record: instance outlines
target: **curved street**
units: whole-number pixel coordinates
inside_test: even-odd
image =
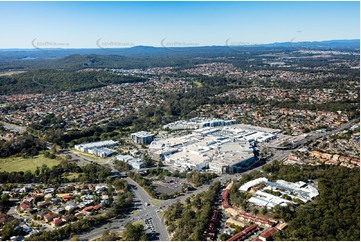
[[[112,232],[118,232],[122,230],[127,222],[133,222],[141,221],[144,225],[146,219],[151,219],[155,231],[158,236],[154,240],[166,241],[170,240],[164,221],[164,216],[159,216],[159,213],[166,210],[168,206],[169,206],[178,200],[182,202],[189,196],[205,191],[209,188],[209,185],[204,185],[193,191],[174,199],[160,200],[151,198],[148,194],[140,185],[127,176],[126,180],[130,186],[133,196],[134,206],[135,210],[124,218],[115,220],[100,227],[94,229],[88,233],[79,235],[79,240],[92,240],[101,237],[104,231],[108,230]],[[287,157],[294,150],[298,147],[309,141],[311,141],[334,134],[342,130],[350,127],[359,121],[359,119],[355,119],[341,125],[341,126],[334,130],[322,133],[313,132],[303,139],[294,144],[292,149],[284,150],[276,150],[273,156],[268,159],[266,163],[255,168],[241,173],[247,173],[253,170],[260,170],[266,164],[271,163],[276,160],[281,160]],[[240,174],[222,174],[214,180],[222,181],[230,180],[239,177]],[[113,166],[113,164],[110,159],[103,165],[109,165],[113,172],[119,173]]]

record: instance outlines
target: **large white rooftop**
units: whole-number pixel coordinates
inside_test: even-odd
[[[118,144],[118,142],[111,140],[107,140],[105,141],[101,141],[89,143],[85,143],[77,145],[75,145],[75,148],[78,149],[82,148],[83,149],[88,149],[100,147],[113,146]]]
[[[241,165],[243,167],[249,165],[255,160],[254,149],[253,145],[247,140],[247,136],[256,134],[262,137],[272,137],[274,136],[263,131],[246,128],[241,128],[240,126],[230,123],[226,126],[220,127],[221,126],[214,127],[216,126],[203,127],[194,131],[190,134],[178,137],[174,137],[153,141],[148,148],[152,156],[174,163],[184,163],[196,165],[197,164],[208,162],[209,168],[218,171],[222,171],[224,167],[233,167]],[[196,119],[192,119],[192,121],[203,121],[203,119],[198,118]],[[221,120],[212,120],[215,122],[221,122]]]
[[[296,203],[292,201],[295,198],[299,199],[304,202],[307,202],[318,195],[319,195],[318,190],[310,184],[301,181],[293,183],[282,180],[277,180],[277,182],[270,182],[267,178],[263,177],[262,178],[258,178],[248,182],[242,185],[239,189],[242,192],[246,192],[252,187],[256,186],[259,184],[263,184],[268,185],[260,190],[257,190],[249,200],[249,202],[253,203],[258,206],[266,206],[271,208],[277,205],[285,206],[289,203]],[[268,190],[276,191],[287,196],[285,198],[281,198],[281,195],[277,196],[270,194]]]
[[[181,129],[196,129],[206,127],[211,127],[224,126],[228,125],[235,124],[235,120],[229,120],[217,119],[201,117],[197,117],[189,120],[179,120],[168,124],[163,126],[163,129],[174,129],[172,130]]]
[[[261,184],[268,181],[268,179],[264,177],[260,178],[258,178],[248,182],[242,185],[239,189],[240,191],[245,192],[249,190],[250,188],[259,184]]]
[[[282,180],[277,180],[277,183],[284,186],[297,191],[302,195],[305,197],[313,198],[319,195],[319,194],[318,190],[314,187],[304,182],[300,181],[295,183],[289,182]]]
[[[137,137],[147,137],[152,136],[154,135],[146,131],[140,131],[138,132],[130,134],[133,136],[133,135]]]

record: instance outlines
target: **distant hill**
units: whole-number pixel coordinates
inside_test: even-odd
[[[172,56],[202,54],[208,54],[231,53],[237,50],[243,50],[248,51],[253,49],[268,48],[342,48],[347,49],[352,48],[352,49],[360,47],[360,39],[354,39],[352,40],[338,40],[318,41],[296,42],[279,42],[267,44],[230,46],[210,46],[188,47],[164,47],[142,46],[138,46],[127,48],[120,48],[112,49],[108,48],[80,49],[4,49],[0,50],[0,61],[11,60],[19,60],[30,61],[34,58],[39,59],[47,59],[60,58],[65,56],[77,54],[82,55],[88,54],[105,55],[137,56],[143,57],[148,56],[148,57],[157,56]]]
[[[79,69],[90,67],[99,68],[103,67],[116,68],[142,68],[147,67],[177,65],[189,63],[192,58],[192,64],[197,64],[197,57],[202,57],[207,58],[211,57],[242,56],[250,53],[255,54],[267,51],[291,51],[299,49],[317,49],[332,50],[336,49],[340,50],[359,49],[360,45],[360,39],[355,40],[337,40],[304,42],[287,42],[255,45],[223,46],[176,47],[164,47],[138,46],[127,48],[109,49],[105,48],[89,49],[18,49],[0,50],[0,71],[12,69]]]
[[[352,48],[352,49],[356,48],[360,48],[360,41],[359,39],[356,39],[352,40],[339,40],[319,41],[315,41],[295,42],[278,42],[271,44],[258,45],[258,46],[269,47],[284,47],[305,48],[346,48],[344,49]]]

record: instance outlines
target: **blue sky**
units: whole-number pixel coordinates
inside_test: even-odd
[[[359,39],[360,33],[360,7],[359,2],[0,2],[0,27],[1,31],[0,48],[30,48],[34,46],[81,48],[113,47],[120,48],[136,45],[167,46],[193,46],[237,44],[251,44],[296,41],[330,40],[337,39]]]

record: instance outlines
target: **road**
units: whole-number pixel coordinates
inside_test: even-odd
[[[7,214],[16,218],[22,221],[26,221],[26,223],[28,226],[30,222],[32,222],[39,225],[40,230],[45,231],[52,231],[53,229],[50,225],[44,222],[35,220],[32,217],[34,216],[22,214],[21,216],[16,212],[15,207],[11,207],[7,213]]]
[[[103,233],[107,229],[112,232],[119,232],[124,226],[127,222],[134,222],[138,220],[142,221],[144,224],[144,219],[147,217],[152,218],[153,223],[155,231],[159,233],[159,240],[165,241],[169,240],[169,236],[167,232],[164,224],[159,217],[157,213],[161,206],[155,206],[151,203],[155,199],[150,198],[146,191],[134,181],[130,178],[126,178],[127,182],[131,185],[134,198],[137,215],[129,216],[121,220],[116,220],[110,223],[94,229],[88,233],[79,235],[79,239],[84,240],[91,240],[100,237]],[[64,151],[63,154],[70,155],[72,159],[77,159],[80,165],[90,164],[92,161],[88,158],[76,152],[70,151]],[[113,159],[109,158],[110,159],[106,159],[102,165],[106,165],[110,167],[113,172],[119,173],[113,166]],[[150,206],[145,206],[146,202]],[[157,203],[162,202],[160,199]]]
[[[164,216],[159,217],[157,211],[165,210],[172,204],[178,200],[183,203],[187,198],[193,194],[197,194],[207,190],[210,185],[203,185],[196,190],[174,199],[164,200],[159,200],[151,198],[145,190],[133,180],[129,178],[125,178],[130,186],[133,194],[135,203],[134,206],[136,212],[127,216],[123,219],[119,219],[95,229],[88,233],[80,236],[79,239],[84,240],[91,240],[100,237],[105,230],[108,229],[112,232],[119,232],[127,222],[132,222],[141,221],[144,225],[144,219],[151,218],[154,229],[159,235],[158,240],[165,241],[169,241],[170,239],[164,223]],[[293,149],[283,150],[275,150],[274,155],[267,160],[266,164],[271,163],[276,160],[282,160],[298,147],[309,141],[312,141],[333,134],[350,127],[360,120],[354,120],[340,126],[336,129],[325,133],[317,133],[315,132],[295,143]],[[227,174],[223,174],[216,178],[216,180],[223,181],[231,180],[238,177],[243,174],[256,170],[262,169],[263,165],[262,165],[254,169],[238,174],[231,175]],[[113,171],[116,171],[114,167],[111,159],[107,159],[103,165],[109,165]]]
[[[68,155],[70,156],[72,160],[74,160],[81,166],[89,164],[93,162],[93,161],[86,157],[71,150],[64,150],[59,153],[61,154]]]
[[[109,230],[111,232],[119,232],[123,230],[124,226],[127,222],[135,222],[140,221],[144,224],[146,218],[151,218],[154,229],[158,235],[157,240],[166,241],[170,241],[169,235],[166,228],[163,215],[159,216],[158,211],[165,211],[169,206],[177,201],[184,202],[186,198],[190,197],[193,193],[195,195],[207,190],[209,189],[209,185],[204,185],[195,190],[177,198],[166,200],[160,200],[151,198],[146,191],[133,180],[129,178],[125,178],[130,186],[133,194],[134,208],[135,209],[132,214],[126,215],[126,217],[121,219],[114,220],[110,223],[94,229],[86,234],[81,234],[79,237],[80,240],[93,240],[102,236],[102,235],[105,230]],[[144,204],[146,203],[150,204],[147,206]]]
[[[292,146],[295,148],[309,141],[313,141],[320,138],[334,134],[343,130],[349,128],[355,124],[360,122],[360,119],[355,119],[341,125],[337,128],[333,130],[322,133],[320,133],[312,132],[310,135],[303,139],[297,142]]]
[[[114,168],[114,166],[113,162],[115,159],[114,157],[106,158],[100,162],[91,159],[91,158],[81,154],[81,152],[76,152],[72,150],[64,150],[60,153],[64,155],[69,155],[71,160],[76,161],[79,166],[88,165],[86,164],[96,163],[102,165],[108,166],[111,170],[113,174],[120,174],[119,171]]]
[[[163,241],[167,241],[169,240],[169,236],[165,226],[162,222],[157,213],[157,210],[161,207],[159,206],[153,205],[152,200],[144,189],[136,183],[136,182],[129,178],[126,178],[127,182],[132,186],[136,188],[133,190],[139,199],[142,204],[143,210],[139,212],[136,217],[141,219],[144,218],[152,218],[152,220],[154,227],[155,231],[159,233],[159,240]],[[147,202],[148,206],[145,205]]]
[[[163,215],[161,219],[156,211],[165,210],[167,207],[172,204],[177,200],[182,202],[188,197],[192,194],[197,194],[208,189],[209,185],[205,185],[198,189],[188,194],[182,196],[175,199],[163,200],[159,200],[151,198],[146,191],[133,180],[129,178],[125,178],[130,186],[131,184],[131,190],[134,195],[134,201],[136,201],[135,207],[138,214],[129,216],[121,221],[114,221],[109,225],[104,225],[98,228],[93,229],[90,233],[84,234],[79,236],[79,239],[85,240],[89,240],[94,239],[101,236],[104,230],[108,229],[111,231],[119,231],[118,227],[121,228],[128,222],[134,222],[138,220],[144,222],[144,218],[152,218],[153,225],[156,232],[159,233],[159,240],[164,241],[169,241],[169,236],[164,223]],[[88,164],[92,162],[88,157],[82,155],[72,151],[65,151],[64,154],[70,155],[73,159],[77,159],[80,164]],[[110,167],[113,172],[119,173],[114,167],[113,160],[115,160],[111,158],[107,158],[102,164]],[[145,205],[147,202],[148,206]]]
[[[273,156],[268,159],[266,163],[252,170],[260,170],[266,164],[271,163],[276,160],[282,161],[280,160],[282,160],[288,156],[295,150],[300,146],[310,141],[312,141],[334,134],[343,130],[349,128],[353,125],[360,122],[360,120],[359,119],[355,119],[341,125],[337,128],[333,130],[327,132],[321,133],[315,132],[309,133],[309,135],[303,139],[300,140],[293,144],[293,148],[291,149],[283,150],[279,150],[275,149],[274,154]]]

